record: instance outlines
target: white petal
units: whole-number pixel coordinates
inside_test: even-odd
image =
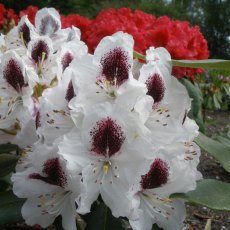
[[[61,24],[60,17],[59,13],[53,8],[44,8],[40,10],[39,10],[36,15],[35,18],[35,26],[36,28],[39,32],[40,33],[38,34],[51,36],[61,28]]]

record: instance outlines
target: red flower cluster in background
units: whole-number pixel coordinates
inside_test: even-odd
[[[207,42],[200,31],[198,26],[191,27],[187,21],[172,20],[168,17],[164,16],[157,18],[150,14],[137,10],[133,12],[128,8],[115,9],[111,8],[100,12],[96,19],[91,20],[78,14],[72,14],[65,16],[61,15],[62,27],[65,28],[72,26],[72,25],[77,27],[81,30],[82,36],[82,40],[88,45],[90,53],[93,53],[95,48],[103,37],[110,35],[118,31],[123,31],[133,35],[135,42],[135,51],[145,54],[145,51],[151,46],[158,47],[163,46],[168,50],[172,57],[172,59],[179,60],[181,59],[194,60],[208,59],[209,55]],[[175,67],[173,69],[173,73],[178,79],[185,76],[193,78],[195,74],[202,73],[202,69]],[[32,23],[34,23],[34,18],[38,8],[30,5],[26,10],[20,11],[19,16],[21,17],[26,14]],[[4,16],[0,14],[0,30],[2,25]],[[18,18],[12,13],[12,17],[17,23]],[[4,9],[5,10],[4,6],[0,4]],[[9,10],[6,12],[13,12]]]
[[[34,24],[35,16],[38,10],[39,10],[38,7],[30,5],[30,6],[27,7],[27,9],[20,11],[20,12],[19,14],[20,18],[24,16],[25,15],[29,16],[28,17],[28,18],[32,24]]]
[[[80,29],[82,35],[85,34],[89,27],[91,23],[91,20],[85,17],[81,16],[78,14],[70,14],[66,16],[61,16],[62,27],[65,28],[67,28],[71,26],[74,26]]]
[[[0,31],[1,29],[5,32],[8,32],[12,27],[18,23],[19,19],[17,15],[15,14],[13,9],[5,9],[4,5],[2,4],[0,4]]]
[[[181,60],[179,59],[195,60],[206,59],[209,57],[209,53],[207,43],[200,31],[198,26],[190,27],[188,22],[176,21],[171,20],[168,16],[164,16],[157,18],[152,15],[136,10],[133,14],[129,8],[122,8],[120,9],[109,9],[106,11],[101,11],[94,21],[93,20],[88,29],[82,36],[82,38],[87,44],[91,52],[93,52],[98,43],[104,36],[112,34],[120,30],[124,31],[133,35],[135,42],[135,50],[143,54],[145,54],[146,49],[151,46],[158,47],[163,46],[168,50],[172,57],[172,59]],[[198,73],[202,73],[202,69],[174,67],[173,69],[173,73],[178,79],[185,76],[192,77]]]

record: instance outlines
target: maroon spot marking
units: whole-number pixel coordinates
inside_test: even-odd
[[[64,71],[69,65],[72,61],[74,57],[70,52],[66,52],[63,56],[61,62],[63,71],[64,73]]]
[[[16,60],[12,58],[12,59],[9,60],[4,67],[3,72],[3,77],[7,82],[10,85],[18,92],[20,92],[22,91],[22,87],[26,86],[28,84],[25,84],[24,78],[20,65],[17,60]]]
[[[19,29],[18,32],[19,30],[19,34],[22,33],[23,35],[23,39],[26,45],[30,42],[31,39],[30,34],[30,30],[28,26],[27,26],[25,22]]]
[[[169,167],[166,162],[160,159],[155,159],[150,168],[149,172],[146,174],[141,176],[141,178],[142,178],[140,183],[142,187],[143,190],[148,189],[153,189],[161,186],[167,183],[169,174]]]
[[[119,86],[126,81],[129,77],[129,70],[131,66],[128,63],[128,56],[127,52],[123,51],[121,48],[117,47],[104,55],[102,58],[100,62],[102,66],[102,75],[105,76],[106,80],[110,82],[112,85],[116,85]]]
[[[43,51],[45,53],[45,57],[44,60],[46,60],[48,56],[50,51],[49,50],[48,46],[45,41],[41,40],[37,42],[33,45],[31,55],[32,58],[36,63],[42,59],[42,55]]]
[[[151,76],[150,76],[146,82],[146,85],[148,90],[147,95],[151,95],[154,100],[154,103],[158,103],[163,99],[165,91],[165,88],[164,83],[162,77],[158,74],[156,73]]]
[[[65,174],[60,163],[58,158],[51,158],[46,161],[43,166],[43,170],[42,172],[47,176],[43,176],[38,173],[33,173],[29,175],[29,178],[32,179],[36,179],[41,180],[49,184],[56,185],[61,187],[64,188],[67,182],[67,179]]]
[[[41,127],[40,116],[40,111],[37,111],[35,119],[35,124],[37,130],[39,128],[37,127]]]
[[[107,117],[107,118],[101,120],[96,123],[96,125],[90,133],[90,134],[92,138],[92,146],[91,151],[97,154],[102,155],[107,157],[111,157],[112,156],[119,151],[125,139],[123,132],[120,126],[115,123],[111,118]]]
[[[183,125],[187,117],[188,113],[187,109],[186,108],[185,113],[183,118],[182,125]]]
[[[72,81],[70,81],[68,86],[65,98],[68,102],[75,96],[77,95],[75,94],[73,86]]]
[[[51,16],[48,15],[46,16],[45,17],[41,19],[41,24],[39,28],[39,31],[41,35],[47,35],[49,36],[55,33],[59,28],[59,26],[56,20]]]

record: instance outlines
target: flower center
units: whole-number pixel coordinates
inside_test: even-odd
[[[53,158],[49,159],[44,163],[42,172],[47,176],[42,176],[41,174],[37,173],[33,173],[29,175],[29,178],[32,179],[36,179],[41,180],[49,184],[56,185],[61,187],[64,188],[67,182],[67,179],[62,167],[58,158]]]
[[[120,126],[116,124],[116,122],[110,118],[108,117],[106,118],[101,120],[96,123],[96,125],[90,133],[90,134],[92,138],[92,146],[91,151],[97,154],[102,155],[109,158],[119,151],[125,139],[123,132]]]
[[[69,65],[72,61],[74,57],[70,52],[66,52],[63,56],[61,62],[63,71],[64,73],[64,71]]]
[[[49,50],[48,46],[45,41],[39,40],[41,41],[36,42],[33,47],[32,49],[31,56],[32,58],[35,62],[36,63],[42,64],[43,61],[47,59],[49,54]]]
[[[150,76],[146,82],[146,85],[148,90],[147,95],[151,95],[154,100],[154,104],[157,103],[158,103],[163,99],[165,91],[165,88],[164,83],[162,77],[158,74],[156,73],[151,76]]]
[[[24,78],[20,65],[17,60],[16,60],[12,58],[7,62],[5,67],[4,68],[3,73],[3,77],[7,82],[10,85],[18,92],[20,92],[22,91],[22,87],[26,86],[24,79]]]
[[[148,189],[153,189],[161,186],[166,183],[167,183],[169,174],[169,167],[166,162],[160,159],[155,159],[150,168],[149,172],[146,174],[141,176],[141,178],[142,178],[140,183],[143,190]]]
[[[106,53],[103,57],[102,57],[100,62],[102,67],[102,74],[106,81],[110,82],[110,84],[115,86],[119,86],[125,82],[129,77],[129,70],[131,67],[128,63],[128,54],[119,47],[118,47]]]

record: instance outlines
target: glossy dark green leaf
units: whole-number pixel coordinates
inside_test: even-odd
[[[171,62],[173,66],[183,67],[198,68],[213,69],[226,70],[230,70],[230,62],[229,60],[215,59],[209,59],[205,60],[172,60]],[[135,51],[134,51],[133,55],[134,57],[142,60],[146,60],[146,59],[145,55],[143,55]]]
[[[88,217],[87,225],[85,230],[123,230],[121,222],[119,219],[114,217],[111,212],[109,208],[102,202],[100,204],[96,204],[95,208],[93,209],[91,214],[89,218]]]
[[[172,60],[172,62],[173,66],[184,67],[198,68],[213,69],[230,70],[230,61],[228,60],[214,59],[210,59],[208,60]]]
[[[13,144],[1,144],[0,147],[0,154],[3,153],[7,153],[15,151],[18,151],[19,149],[17,145]]]
[[[217,141],[212,139],[201,133],[200,133],[198,137],[195,138],[195,142],[203,149],[206,151],[217,160],[218,160],[223,167],[226,171],[230,172],[230,148]]]
[[[0,225],[1,225],[7,224],[12,223],[10,224],[22,221],[21,210],[21,208],[25,200],[24,199],[20,199],[13,194],[12,191],[9,191],[5,192],[1,192],[0,195]]]
[[[8,174],[14,170],[19,157],[15,155],[9,154],[0,154],[0,177],[6,176]]]
[[[219,210],[230,211],[230,183],[225,183],[217,180],[209,179],[198,181],[196,190],[185,193],[187,194],[179,193],[171,195],[171,198],[179,198],[184,200],[187,202],[200,205],[205,206],[209,208]]]

